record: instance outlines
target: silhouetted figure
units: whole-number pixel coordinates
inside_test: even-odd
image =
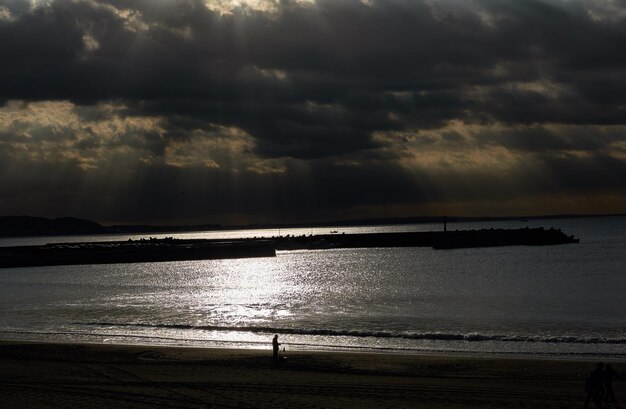
[[[443,222],[444,232],[447,232],[447,216],[444,216]]]
[[[586,409],[590,400],[593,400],[594,404],[597,408],[601,408],[604,392],[604,386],[603,373],[604,363],[598,363],[595,369],[588,376],[585,381],[585,391],[587,395],[584,406]]]
[[[275,335],[272,341],[273,353],[273,360],[275,363],[279,363],[279,346],[281,345],[278,341],[278,335]]]
[[[617,379],[618,380],[620,379],[619,375],[614,371],[610,364],[607,364],[602,372],[602,376],[604,389],[604,394],[605,402],[610,403],[616,403],[615,394],[612,385],[613,381]]]

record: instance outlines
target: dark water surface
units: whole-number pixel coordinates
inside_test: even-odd
[[[626,358],[626,217],[601,218],[450,224],[449,229],[539,226],[560,228],[582,240],[579,244],[538,247],[514,247],[444,250],[426,248],[350,249],[279,252],[276,258],[0,269],[0,338],[233,347],[266,347],[275,332],[289,348],[372,350],[408,352],[451,352],[571,355],[609,355]],[[103,237],[28,238],[0,240],[0,245],[33,244],[49,242],[137,238],[146,236],[111,236]],[[278,235],[278,230],[241,230],[181,234],[174,237],[254,237]],[[438,224],[336,229],[342,232],[407,231],[439,230]],[[328,233],[328,229],[281,229],[280,234]]]

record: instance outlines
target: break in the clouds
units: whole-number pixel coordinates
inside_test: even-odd
[[[378,216],[441,215],[480,215],[623,212],[626,207],[626,4],[624,0],[314,0],[0,0],[0,214],[74,215],[106,222],[221,222],[288,221]]]

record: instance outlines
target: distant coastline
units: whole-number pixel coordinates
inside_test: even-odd
[[[0,221],[0,237],[58,236],[79,235],[133,234],[148,233],[178,233],[204,231],[213,231],[249,229],[295,228],[326,227],[344,227],[390,225],[442,223],[444,216],[433,216],[397,218],[396,217],[329,221],[321,222],[297,223],[277,223],[238,225],[205,224],[193,225],[114,225],[106,226],[90,220],[71,217],[51,218],[27,216],[1,216]],[[495,217],[474,217],[450,216],[446,217],[448,223],[461,222],[510,221],[522,221],[553,219],[611,217],[626,216],[625,214],[591,215],[565,214],[558,215],[515,216]]]

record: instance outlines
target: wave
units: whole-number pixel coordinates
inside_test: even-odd
[[[91,322],[89,323],[75,323],[80,325],[114,327],[128,327],[151,328],[214,331],[227,332],[246,332],[270,334],[351,337],[364,338],[368,337],[377,338],[394,338],[414,340],[453,341],[483,342],[490,341],[511,342],[585,344],[626,344],[626,338],[585,337],[575,336],[531,335],[515,335],[466,333],[428,332],[403,332],[323,329],[307,328],[292,328],[257,326],[223,326],[172,324],[126,323],[100,322]]]

